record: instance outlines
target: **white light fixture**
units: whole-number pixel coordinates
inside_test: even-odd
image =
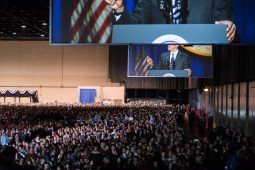
[[[26,28],[26,25],[21,25],[22,28]]]
[[[14,32],[13,31],[13,35],[16,35],[18,33]]]
[[[204,91],[207,92],[210,90],[206,87],[205,89],[204,87]]]
[[[46,35],[42,34],[39,36],[43,37]]]
[[[45,26],[48,24],[45,22],[43,22],[42,25]]]

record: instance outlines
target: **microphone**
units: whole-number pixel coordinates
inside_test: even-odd
[[[170,66],[170,62],[168,58],[167,58],[166,62],[166,66],[169,67]]]
[[[173,21],[177,24],[181,23],[182,19],[181,13],[182,7],[182,0],[176,0],[175,9],[174,17],[175,21]]]
[[[159,7],[162,12],[165,19],[166,19],[166,23],[169,24],[173,23],[173,17],[172,8],[173,10],[172,4],[172,0],[159,0]]]
[[[187,0],[159,0],[159,7],[162,12],[167,24],[178,24],[183,22],[184,20],[185,22],[185,16],[180,12],[184,10],[185,10],[186,6]]]
[[[165,10],[165,0],[160,0],[159,5],[160,10]]]
[[[170,70],[175,70],[175,63],[174,56],[173,54],[171,58],[170,61],[171,59],[170,66]]]
[[[177,0],[176,5],[177,5],[177,9],[181,10],[179,9],[181,9],[182,0]]]

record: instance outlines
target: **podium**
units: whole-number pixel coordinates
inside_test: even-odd
[[[188,77],[188,71],[186,70],[150,70],[149,75],[151,77]]]
[[[131,24],[133,25],[114,25],[112,35],[112,44],[128,44],[126,45],[133,44],[196,44],[200,45],[205,44],[229,44],[226,35],[226,25],[218,24],[141,24],[137,25]]]

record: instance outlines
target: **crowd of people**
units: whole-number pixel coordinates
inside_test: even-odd
[[[94,105],[42,104],[20,105],[0,105],[0,137],[1,141],[0,164],[0,169],[24,169],[47,170],[79,170],[83,169],[92,170],[117,169],[179,170],[183,170],[244,169],[248,169],[254,165],[255,156],[254,145],[251,138],[247,137],[240,128],[235,129],[233,128],[220,126],[208,133],[208,137],[203,137],[195,136],[189,139],[186,136],[184,116],[187,108],[183,105],[161,105],[137,103],[132,104],[114,105],[92,104]]]

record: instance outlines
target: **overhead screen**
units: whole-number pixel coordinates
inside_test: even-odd
[[[113,23],[112,9],[106,4],[104,0],[99,1],[97,0],[51,0],[50,7],[50,45],[78,45],[83,44],[88,45],[93,44],[97,45],[112,44],[156,44],[176,42],[180,44],[224,44],[228,43],[226,37],[226,25],[218,25],[210,23],[201,19],[203,15],[195,15],[197,11],[204,11],[208,8],[202,8],[207,2],[202,0],[200,5],[193,5],[202,9],[194,10],[194,15],[200,17],[193,17],[196,20],[187,19],[186,24],[166,24],[160,19],[154,19],[157,23],[150,23],[146,21],[146,23],[133,23],[133,21],[118,23],[120,24]],[[247,14],[251,14],[249,5],[242,4],[237,0],[233,0],[234,4],[238,3],[238,8],[234,5],[234,21],[242,42],[254,43],[255,36],[254,33],[255,22],[254,15],[245,15],[239,12],[244,8]],[[162,15],[165,15],[165,11],[161,11],[159,3],[171,2],[167,0],[161,1],[154,0],[156,1],[151,1],[153,12],[153,16],[150,18],[157,17],[162,18]],[[126,9],[130,14],[134,10],[138,1],[134,0],[129,0],[125,2],[124,0]],[[229,13],[231,17],[231,5],[228,5],[226,9]],[[192,12],[188,10],[188,15],[191,19]],[[243,25],[249,25],[249,27],[243,27]],[[176,2],[186,2],[184,1],[180,1],[176,0]],[[254,4],[253,0],[247,0],[250,1]],[[136,12],[135,16],[139,16]],[[245,38],[249,36],[249,40]],[[233,2],[231,0],[227,2]],[[135,20],[139,20],[136,17]]]
[[[170,50],[176,47],[169,47],[174,45],[130,45],[128,49],[128,77],[180,77],[203,78],[211,78],[213,74],[213,62],[212,45],[191,45],[187,46],[183,45],[176,46],[177,50],[175,52],[171,53]],[[174,53],[174,60],[170,57]]]

